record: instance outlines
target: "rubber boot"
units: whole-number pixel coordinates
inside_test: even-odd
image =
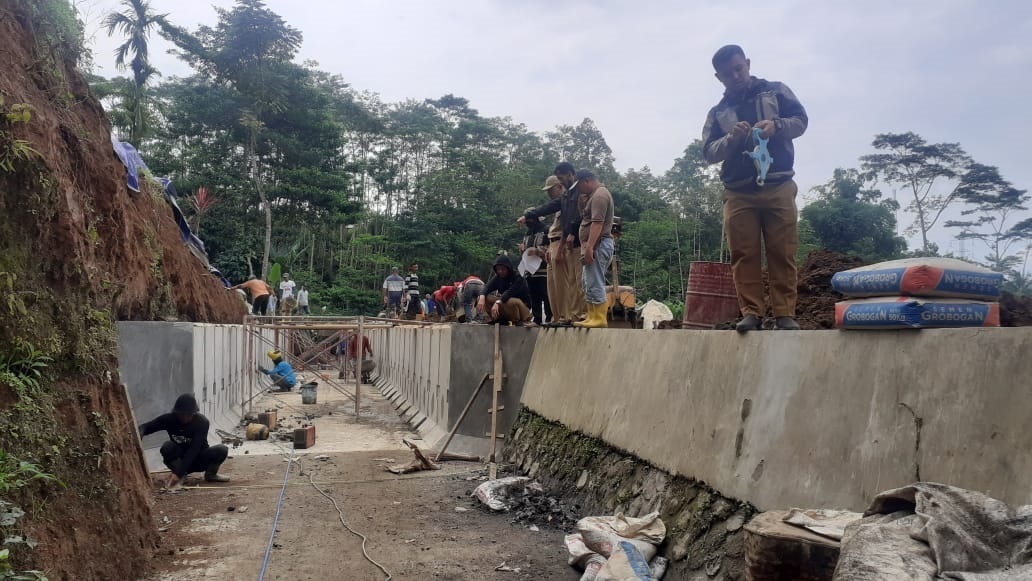
[[[583,321],[574,323],[574,327],[585,328],[605,328],[608,326],[607,317],[608,306],[606,303],[598,304],[593,304],[589,303],[587,306],[588,313],[587,318]]]
[[[800,330],[799,324],[791,317],[777,317],[775,323],[775,328],[778,330]]]

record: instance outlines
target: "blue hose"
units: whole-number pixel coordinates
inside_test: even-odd
[[[258,581],[263,581],[266,573],[269,562],[280,515],[287,483],[292,465],[293,457],[293,449],[288,459],[288,464],[286,469],[279,499],[277,504],[275,517],[269,539]]]

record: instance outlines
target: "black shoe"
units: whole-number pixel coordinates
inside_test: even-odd
[[[801,330],[800,325],[791,317],[784,316],[786,317],[777,317],[775,323],[775,329],[780,330]]]
[[[735,330],[740,333],[744,333],[760,329],[762,325],[761,319],[755,315],[747,315],[735,325]]]

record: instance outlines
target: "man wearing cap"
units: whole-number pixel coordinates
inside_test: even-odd
[[[228,448],[224,445],[209,446],[207,440],[209,428],[209,420],[201,414],[195,397],[191,394],[183,394],[177,398],[171,413],[164,414],[138,427],[141,437],[160,431],[166,431],[169,438],[159,449],[165,465],[171,472],[166,482],[166,488],[172,488],[178,485],[187,474],[203,471],[205,482],[228,482],[229,478],[218,474],[219,469],[228,456]]]
[[[803,106],[787,86],[750,75],[750,62],[739,45],[728,45],[719,49],[712,58],[715,75],[725,88],[724,97],[708,114],[703,132],[705,160],[710,163],[722,162],[720,175],[725,188],[723,214],[735,285],[743,318],[736,326],[736,331],[745,332],[761,328],[762,318],[767,311],[764,296],[763,264],[766,259],[771,305],[777,330],[797,330],[801,328],[794,319],[797,295],[797,272],[795,258],[798,249],[797,212],[795,200],[798,189],[794,179],[794,140],[804,133],[809,122]],[[756,147],[753,129],[758,129],[760,139],[767,139],[771,162],[765,178],[761,180],[754,162],[744,153]]]
[[[402,300],[405,289],[405,280],[398,274],[399,270],[397,267],[392,267],[390,276],[386,277],[383,283],[383,299],[386,309],[388,317],[393,318],[400,317],[402,306]]]
[[[583,319],[585,312],[585,303],[582,282],[582,270],[579,258],[579,229],[581,221],[576,188],[575,171],[572,165],[564,162],[557,165],[552,176],[546,181],[544,189],[551,198],[549,202],[521,216],[516,222],[522,225],[529,218],[539,218],[553,214],[557,214],[548,233],[549,240],[550,284],[548,291],[555,325],[568,325],[574,321]]]
[[[294,303],[294,290],[296,283],[292,280],[289,273],[282,274],[282,280],[279,285],[280,291],[279,301],[281,314],[284,316],[290,316]]]
[[[600,183],[598,177],[590,170],[582,169],[576,173],[579,208],[582,219],[579,234],[583,267],[583,282],[588,314],[584,321],[574,323],[576,327],[591,328],[603,328],[608,326],[608,304],[605,288],[605,276],[614,254],[614,241],[612,237],[612,229],[614,218],[614,202],[608,189]]]
[[[258,368],[259,371],[269,376],[273,383],[274,387],[278,387],[280,391],[290,391],[295,385],[297,381],[295,373],[290,364],[283,360],[281,351],[276,350],[271,350],[267,354],[275,366],[271,370],[261,367]]]

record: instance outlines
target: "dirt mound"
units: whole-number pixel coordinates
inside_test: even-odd
[[[1032,326],[1032,297],[1018,296],[1008,292],[1004,292],[999,300],[1000,306],[1000,316],[1001,326],[1007,327]]]
[[[815,250],[808,255],[798,274],[797,320],[802,328],[807,330],[834,329],[834,304],[844,299],[843,295],[832,290],[831,279],[835,273],[866,265],[861,258],[826,250]]]
[[[0,79],[0,259],[0,353],[11,356],[0,367],[0,473],[16,470],[19,461],[28,462],[60,481],[34,480],[16,487],[4,496],[27,512],[15,529],[4,529],[4,537],[23,533],[39,542],[35,549],[13,545],[10,558],[17,569],[42,569],[53,579],[134,579],[143,575],[157,538],[149,506],[146,474],[138,459],[132,416],[118,377],[116,319],[170,319],[239,323],[244,313],[239,299],[221,286],[183,246],[169,207],[157,192],[129,193],[125,170],[112,150],[109,127],[101,107],[73,63],[80,54],[70,43],[75,22],[66,3],[29,0],[0,0],[0,52],[5,55],[4,73]]]

